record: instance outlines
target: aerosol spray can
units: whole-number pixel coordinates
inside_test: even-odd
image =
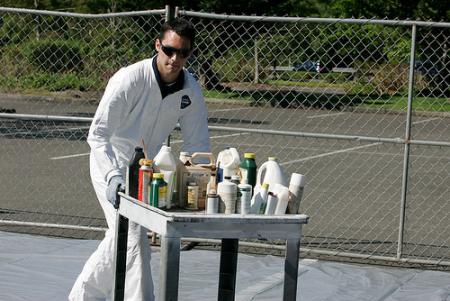
[[[137,146],[128,166],[126,176],[126,194],[127,194],[132,197],[138,199],[139,177],[139,170],[140,166],[139,163],[140,159],[144,159],[145,157],[143,150],[141,147]]]
[[[219,196],[217,195],[215,190],[210,190],[210,192],[207,196],[206,213],[209,214],[215,214],[219,212]]]
[[[139,170],[139,181],[138,200],[143,201],[143,202],[148,204],[149,203],[150,191],[150,187],[153,174],[152,164],[152,160],[145,159],[141,159],[139,163],[140,163],[141,167]]]
[[[240,200],[240,207],[236,206],[236,213],[241,213],[239,214],[245,215],[250,213],[251,204],[252,192],[252,186],[249,184],[239,184],[238,187],[238,197]]]

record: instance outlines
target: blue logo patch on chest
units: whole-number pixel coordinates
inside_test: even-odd
[[[191,104],[191,101],[188,95],[183,95],[181,99],[181,109],[183,109],[187,107]]]

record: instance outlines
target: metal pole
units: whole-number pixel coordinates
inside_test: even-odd
[[[166,22],[171,20],[176,17],[176,12],[177,8],[171,5],[166,5],[165,8],[165,20]]]
[[[165,8],[165,22],[167,22],[177,17],[178,11],[178,7],[174,7],[170,5],[166,5]],[[166,143],[167,146],[170,146],[170,134],[167,138]]]
[[[160,261],[160,279],[159,285],[160,289],[159,294],[159,300],[172,301],[178,300],[179,271],[180,253],[180,237],[171,237],[161,236]]]
[[[125,217],[116,212],[116,223],[114,247],[114,259],[113,286],[113,290],[112,301],[124,301],[125,288],[126,268],[127,249],[128,231],[129,223],[128,218]]]
[[[236,277],[237,267],[238,253],[239,239],[222,239],[220,258],[219,287],[218,285],[218,301],[235,301],[235,293]]]
[[[286,244],[284,274],[283,301],[293,301],[297,300],[297,293],[298,271],[299,258],[300,246],[300,239],[287,239]]]
[[[409,80],[408,87],[408,95],[407,116],[405,132],[404,162],[403,163],[402,189],[401,198],[400,217],[398,238],[397,259],[401,259],[403,250],[404,230],[406,207],[406,202],[408,186],[409,163],[410,149],[411,128],[412,110],[413,94],[414,76],[415,58],[416,46],[416,36],[417,26],[414,24],[412,27],[411,48],[410,59]]]
[[[405,258],[397,259],[396,257],[380,256],[376,255],[355,253],[332,250],[328,250],[316,249],[301,247],[300,251],[306,253],[304,254],[324,255],[332,257],[369,260],[389,262],[392,262],[396,264],[418,264],[427,265],[446,266],[450,266],[450,261],[435,259],[437,260],[430,260],[409,258]],[[248,247],[266,249],[270,250],[274,250],[285,251],[287,246],[283,245],[277,245],[265,243],[257,243],[251,242],[239,241],[239,245]],[[186,238],[182,241],[190,242],[194,242],[216,244],[220,244],[221,240],[217,239],[212,239],[194,238]]]
[[[257,84],[258,84],[259,80],[259,67],[258,50],[258,40],[257,38],[255,39],[254,48],[255,66],[254,83]]]

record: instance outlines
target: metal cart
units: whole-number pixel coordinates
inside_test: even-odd
[[[159,290],[159,300],[178,300],[179,265],[180,259],[180,246],[181,238],[214,238],[222,240],[220,259],[220,272],[219,279],[218,300],[225,301],[235,300],[235,289],[239,239],[286,239],[286,245],[284,276],[283,301],[296,300],[299,254],[302,225],[308,223],[308,216],[302,214],[296,215],[282,215],[284,216],[206,214],[202,212],[167,212],[143,203],[123,193],[120,193],[120,205],[117,211],[116,226],[115,255],[115,267],[113,287],[113,301],[123,300],[124,295],[127,240],[129,220],[137,223],[150,230],[159,234],[161,241],[161,256]]]

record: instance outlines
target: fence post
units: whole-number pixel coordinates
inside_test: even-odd
[[[401,259],[403,251],[404,230],[406,207],[406,202],[408,186],[409,163],[410,151],[411,128],[412,110],[413,95],[414,75],[415,64],[416,42],[416,36],[417,28],[416,24],[412,24],[412,28],[411,45],[409,74],[408,91],[407,118],[406,122],[405,135],[404,158],[403,167],[402,184],[401,203],[400,214],[399,229],[398,238],[397,259]]]
[[[178,11],[178,7],[175,7],[171,5],[166,5],[165,8],[165,20],[166,22],[171,20],[176,17],[177,17]]]
[[[166,5],[165,8],[165,20],[166,22],[172,20],[172,19],[177,17],[178,15],[179,10],[178,7],[174,7],[170,5]],[[170,133],[166,140],[166,146],[170,146],[170,140],[171,138]]]
[[[259,80],[259,68],[258,47],[258,40],[257,38],[255,39],[254,48],[255,67],[254,82],[256,84],[258,84]]]

